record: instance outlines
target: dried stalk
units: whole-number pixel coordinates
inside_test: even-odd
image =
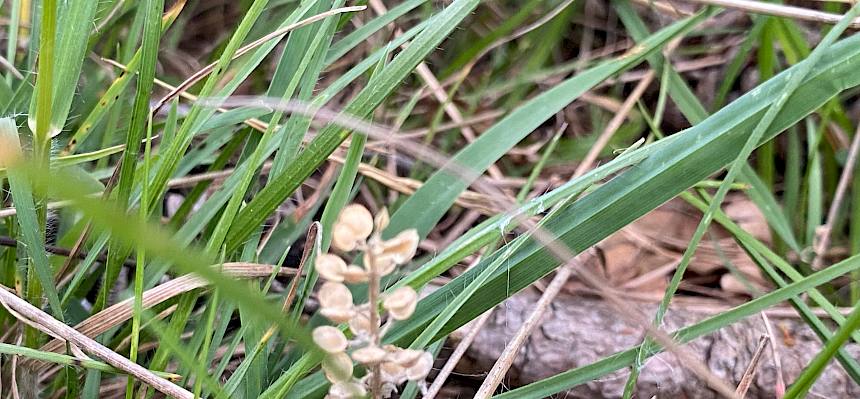
[[[0,285],[0,302],[6,307],[33,322],[45,327],[55,334],[93,355],[102,359],[108,364],[129,374],[168,396],[183,399],[191,399],[195,396],[187,390],[157,375],[111,350],[52,317],[11,292],[7,287]]]

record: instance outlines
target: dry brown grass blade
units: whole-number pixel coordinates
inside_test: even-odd
[[[46,313],[27,302],[11,292],[7,287],[0,285],[0,300],[7,308],[12,309],[20,315],[35,323],[45,327],[55,334],[115,367],[131,375],[162,393],[171,397],[183,399],[191,399],[195,397],[192,393],[169,381],[134,363],[76,330],[55,319]]]
[[[491,397],[511,366],[525,341],[541,320],[546,309],[555,298],[572,274],[574,268],[583,268],[582,260],[576,260],[565,265],[558,269],[555,276],[542,295],[532,312],[513,338],[508,344],[484,380],[475,396],[481,399]]]
[[[852,181],[860,148],[860,125],[859,123],[851,143],[847,159],[843,170],[837,185],[833,200],[829,209],[826,221],[824,225],[820,226],[817,232],[817,242],[814,248],[815,256],[812,263],[812,269],[817,270],[822,269],[824,262],[824,258],[829,247],[831,238],[831,231],[839,216],[845,196]]]
[[[85,336],[94,337],[118,325],[131,319],[133,312],[133,304],[134,298],[129,298],[93,315],[76,325],[75,329]],[[208,281],[195,275],[187,274],[145,291],[142,298],[142,305],[145,310],[179,295],[206,286]],[[270,276],[275,266],[249,263],[225,263],[221,271],[230,276],[240,278],[256,278]],[[42,346],[39,350],[56,352],[63,351],[64,343],[58,340],[54,340]],[[295,269],[289,268],[281,268],[278,275],[295,275]]]
[[[757,372],[761,357],[770,340],[767,335],[762,335],[756,349],[750,362],[741,379],[735,392],[741,399],[745,398],[746,394],[750,387]]]
[[[842,15],[819,11],[806,8],[759,1],[743,0],[681,0],[687,2],[710,5],[734,9],[757,14],[776,16],[799,20],[830,24],[837,24],[843,17]],[[860,19],[856,19],[848,25],[853,28],[860,28]]]
[[[333,9],[310,17],[272,32],[238,49],[232,59],[236,59],[267,42],[283,36],[291,31],[321,20],[336,15],[343,13],[362,11],[367,8],[364,6],[352,6]],[[168,102],[198,82],[214,70],[217,65],[217,61],[208,65],[185,80],[176,88],[159,100],[152,108],[151,112],[155,114]]]
[[[302,255],[298,268],[296,270],[296,276],[302,275],[308,260],[312,254],[314,245],[321,240],[320,230],[322,225],[318,222],[313,222],[309,228],[307,233]],[[289,310],[297,293],[299,278],[294,278],[291,282],[286,296],[282,305],[282,310],[285,314]],[[265,345],[277,330],[276,324],[272,324],[267,330],[261,339],[260,346]]]

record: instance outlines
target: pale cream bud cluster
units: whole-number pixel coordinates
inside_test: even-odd
[[[379,279],[393,272],[397,266],[408,262],[415,255],[419,239],[415,229],[406,230],[389,240],[382,240],[380,233],[387,226],[389,219],[387,211],[383,210],[374,218],[365,207],[354,203],[343,209],[332,229],[332,247],[341,252],[363,251],[363,266],[347,264],[341,257],[330,253],[318,255],[314,268],[325,281],[318,293],[322,315],[336,323],[346,323],[354,337],[350,341],[338,327],[320,326],[313,331],[313,341],[327,353],[321,365],[326,377],[332,384],[327,397],[333,399],[362,398],[370,394],[376,397],[389,397],[399,385],[407,381],[424,381],[432,366],[433,358],[430,353],[418,350],[400,348],[393,345],[381,345],[380,341],[391,321],[407,319],[414,313],[418,298],[415,290],[408,286],[399,288],[380,297],[385,314],[379,314],[377,304],[354,304],[352,295],[346,284],[368,283],[371,298],[379,298]],[[368,368],[368,373],[359,380],[352,375],[355,362]],[[383,325],[386,314],[389,322]]]

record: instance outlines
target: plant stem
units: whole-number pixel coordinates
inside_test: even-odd
[[[380,317],[378,308],[378,304],[380,287],[380,279],[376,269],[376,258],[371,247],[367,249],[368,263],[367,267],[369,275],[368,292],[370,314],[371,344],[376,347],[380,347]],[[371,397],[375,399],[380,397],[381,384],[380,365],[376,364],[371,367],[371,385],[370,387]]]

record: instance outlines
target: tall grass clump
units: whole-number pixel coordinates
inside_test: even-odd
[[[0,0],[0,332],[0,398],[133,398],[434,397],[454,394],[536,399],[576,390],[622,369],[625,397],[637,397],[649,359],[668,351],[707,386],[708,394],[744,398],[750,384],[720,378],[686,344],[787,303],[817,338],[816,354],[777,389],[787,397],[806,397],[835,359],[852,383],[860,383],[860,365],[844,345],[860,343],[860,193],[855,166],[860,146],[857,88],[860,83],[860,36],[855,35],[860,6],[830,2],[799,7],[759,2],[530,0],[526,1],[160,0]],[[613,306],[613,316],[640,334],[636,346],[618,348],[546,378],[499,387],[523,346],[565,287]],[[669,201],[698,212],[671,268],[652,273],[660,283],[649,313],[606,272],[594,269],[596,248]],[[478,333],[486,333],[495,308],[533,285],[541,288],[540,298],[481,377],[465,378],[451,372]],[[690,275],[702,248],[717,232],[738,246],[763,280],[762,289],[727,294],[714,275]],[[678,300],[722,299],[719,310],[673,331],[664,320]],[[724,209],[727,198],[744,198],[761,218],[770,240],[752,234]],[[752,288],[726,255],[720,266]]]

